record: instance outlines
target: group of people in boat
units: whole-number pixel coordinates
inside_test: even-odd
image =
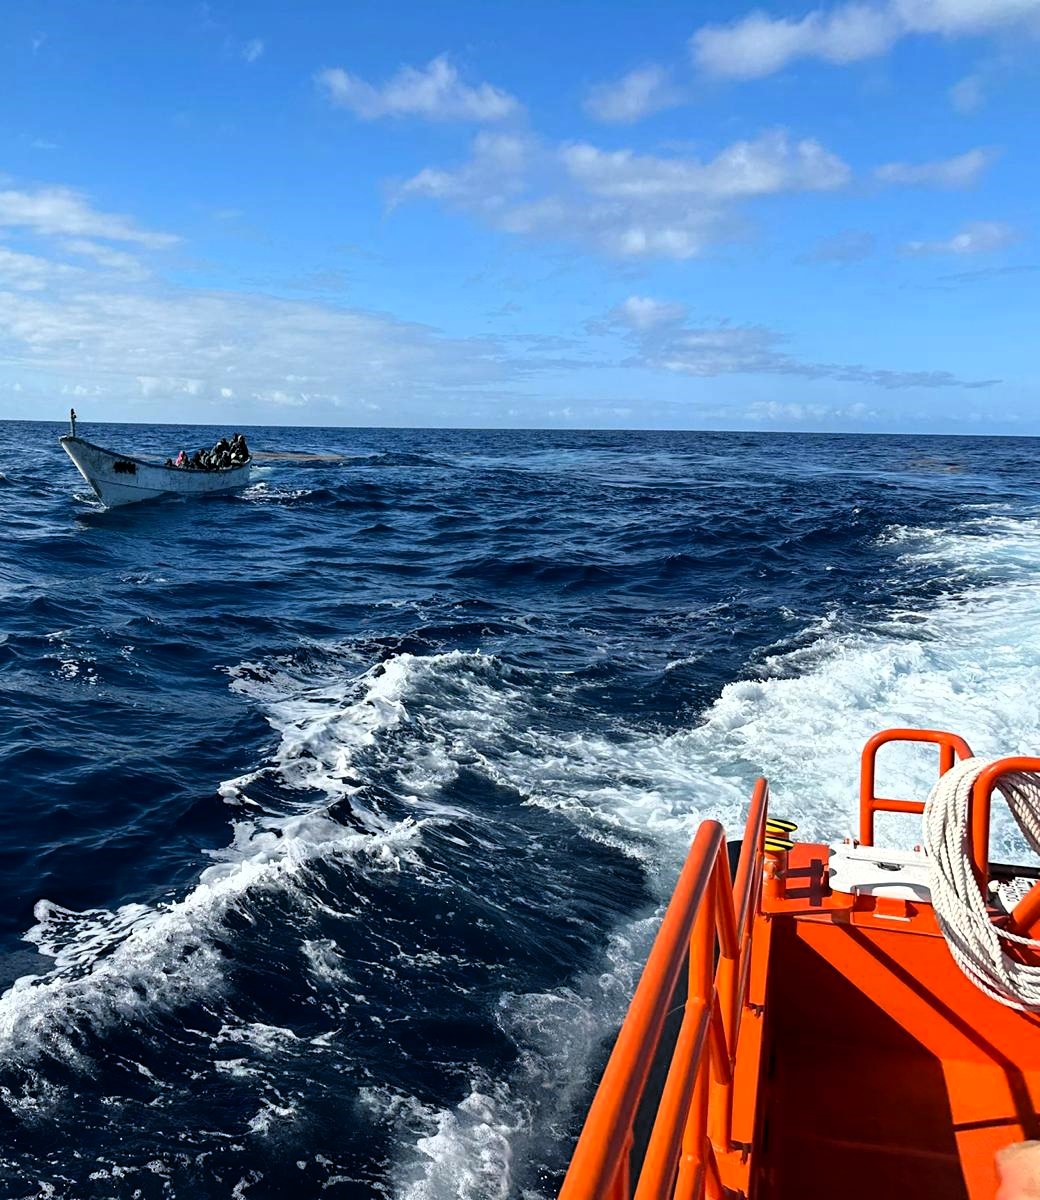
[[[209,471],[224,470],[245,464],[250,456],[246,440],[242,434],[236,432],[230,440],[222,437],[210,450],[200,449],[189,455],[182,449],[174,459],[166,459],[165,466],[183,469]]]

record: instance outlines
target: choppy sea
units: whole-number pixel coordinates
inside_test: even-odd
[[[725,434],[246,429],[254,449],[340,455],[336,462],[269,461],[237,496],[102,511],[57,444],[59,425],[10,422],[0,430],[0,1196],[23,1199],[369,1197],[429,1200],[551,1197],[695,825],[709,814],[738,827],[754,776],[769,775],[776,809],[825,839],[852,828],[859,745],[878,727],[917,723],[961,731],[980,753],[1035,752],[1040,744],[1040,471],[1035,440]],[[160,456],[212,443],[225,429],[82,425],[80,434],[113,448]],[[919,759],[893,765],[895,785],[924,792],[927,766]]]

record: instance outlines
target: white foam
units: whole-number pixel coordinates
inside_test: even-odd
[[[230,840],[183,898],[170,904],[74,914],[41,901],[31,939],[56,962],[50,975],[19,980],[0,1000],[0,1050],[27,1059],[47,1048],[68,1057],[79,1053],[76,1028],[136,1019],[140,1011],[218,992],[224,986],[224,960],[213,939],[228,911],[255,889],[284,888],[301,904],[317,903],[306,889],[308,864],[343,854],[378,871],[414,865],[425,827],[446,817],[466,821],[479,839],[479,816],[460,812],[443,796],[464,764],[639,860],[662,903],[700,818],[714,815],[736,833],[756,774],[770,775],[774,810],[795,819],[809,836],[839,836],[853,824],[859,746],[875,730],[892,725],[941,726],[963,733],[981,755],[1040,749],[1040,720],[1035,683],[1040,647],[1040,523],[988,513],[964,531],[891,529],[879,550],[946,575],[950,592],[924,612],[891,613],[871,629],[847,629],[839,612],[819,620],[796,651],[777,653],[754,678],[731,682],[694,728],[669,735],[625,726],[560,733],[575,726],[570,677],[532,679],[484,654],[399,655],[369,671],[351,654],[330,649],[316,668],[245,663],[233,672],[232,687],[260,705],[278,738],[269,763],[220,787],[225,799],[244,805],[259,774],[271,774],[298,797],[298,811],[238,820]],[[439,1111],[405,1097],[376,1099],[398,1127],[397,1194],[407,1200],[504,1195],[516,1182],[517,1164],[537,1159],[539,1145],[552,1144],[605,1033],[619,1021],[653,931],[653,919],[641,914],[608,936],[594,970],[550,992],[502,995],[499,1014],[503,1031],[520,1047],[516,1069],[508,1080],[475,1079],[457,1105]],[[353,812],[360,826],[347,828],[328,816],[327,804],[358,795],[375,766],[414,813],[394,823],[360,803]],[[304,944],[309,974],[361,1004],[347,963],[328,942]],[[918,755],[899,760],[883,761],[885,791],[923,796],[933,769]],[[281,1034],[252,1030],[225,1038],[270,1054],[289,1043]],[[261,1109],[255,1132],[265,1135],[273,1117]],[[222,1060],[224,1070],[249,1069],[238,1056]]]
[[[208,853],[213,862],[181,900],[155,905],[128,904],[114,911],[98,909],[74,912],[42,899],[35,907],[36,924],[25,936],[55,962],[50,973],[20,977],[0,998],[0,1052],[27,1063],[46,1052],[84,1066],[80,1034],[219,993],[226,982],[225,959],[216,941],[230,909],[241,906],[252,892],[273,889],[290,892],[298,906],[325,906],[307,887],[309,865],[343,856],[371,871],[397,871],[414,859],[424,826],[456,813],[448,805],[434,805],[393,822],[359,809],[361,828],[341,824],[328,815],[328,803],[357,792],[355,758],[411,719],[402,698],[413,689],[421,692],[441,669],[452,670],[459,655],[424,660],[404,655],[361,675],[316,683],[277,672],[263,679],[249,663],[233,672],[232,688],[260,699],[281,739],[267,767],[221,785],[221,795],[248,802],[247,787],[261,773],[275,773],[283,786],[308,793],[298,812],[235,821],[231,843]],[[417,791],[454,771],[433,746],[421,756],[401,758]]]
[[[357,793],[359,763],[376,753],[381,769],[394,769],[401,792],[430,805],[464,762],[642,861],[662,902],[699,819],[711,814],[737,831],[754,777],[761,771],[772,777],[775,810],[795,818],[809,836],[834,837],[851,828],[855,806],[858,748],[873,731],[891,725],[938,725],[962,732],[984,755],[1026,750],[1040,745],[1040,719],[1032,699],[1040,636],[1040,526],[991,516],[965,532],[891,530],[885,540],[909,558],[946,568],[953,588],[966,563],[989,584],[941,599],[929,613],[894,614],[871,630],[845,630],[839,613],[829,613],[808,631],[809,645],[767,661],[762,677],[729,683],[696,728],[667,736],[624,728],[557,735],[545,715],[567,700],[567,680],[539,694],[489,656],[457,652],[423,658],[403,654],[360,678],[298,678],[289,673],[259,681],[243,672],[233,686],[261,701],[281,740],[273,759],[288,785],[334,798]],[[511,1186],[515,1149],[563,1112],[603,1034],[619,1019],[650,937],[651,924],[641,920],[615,932],[603,952],[602,969],[551,993],[503,996],[500,1022],[521,1048],[520,1063],[510,1081],[478,1081],[453,1109],[409,1108],[395,1183],[401,1197],[484,1197]],[[887,790],[923,796],[934,767],[913,755],[883,764]],[[349,971],[315,946],[310,969],[350,988]],[[251,826],[247,841],[259,850],[261,835]],[[250,777],[228,785],[240,791]]]
[[[492,1088],[474,1089],[452,1110],[431,1113],[434,1129],[415,1143],[416,1152],[427,1160],[424,1168],[403,1185],[399,1194],[407,1200],[421,1200],[446,1194],[462,1197],[477,1196],[506,1200],[512,1189],[513,1142],[517,1134],[527,1127],[527,1116],[500,1085],[497,1096]]]
[[[293,488],[274,486],[262,479],[232,494],[233,498],[257,504],[277,504],[291,502],[302,499],[312,494],[313,489],[303,488]],[[259,472],[260,468],[254,468],[254,472]]]
[[[373,870],[397,870],[421,832],[422,822],[404,821],[374,834],[346,828],[319,813],[238,823],[232,846],[214,854],[225,860],[203,872],[195,886],[179,901],[156,906],[127,905],[113,913],[101,909],[75,913],[42,900],[36,906],[37,925],[25,936],[44,952],[54,954],[56,967],[46,975],[21,977],[0,998],[0,1050],[10,1059],[29,1061],[47,1051],[75,1064],[83,1061],[78,1032],[137,1020],[141,1014],[217,994],[225,987],[227,963],[215,940],[229,911],[257,890],[278,889],[292,892],[298,904],[315,903],[302,877],[311,862],[344,855]]]
[[[247,1127],[250,1133],[260,1136],[265,1137],[277,1131],[280,1126],[295,1119],[297,1113],[296,1106],[280,1104],[265,1098],[256,1114],[249,1121]]]
[[[331,939],[307,939],[301,945],[308,972],[324,993],[331,996],[335,1005],[344,1012],[353,1004],[366,1004],[369,998],[360,990],[351,972],[349,960],[342,952],[338,944]]]
[[[259,701],[281,741],[271,758],[282,784],[294,789],[316,792],[332,801],[358,793],[358,758],[378,746],[382,764],[398,771],[403,794],[417,797],[450,783],[457,771],[457,741],[468,733],[463,720],[478,734],[497,735],[508,727],[498,681],[502,670],[492,657],[455,651],[426,657],[403,653],[358,676],[343,673],[314,680],[287,670],[270,673],[251,663],[234,670],[232,688]],[[255,772],[222,785],[226,797],[235,798],[256,776]],[[433,704],[435,721],[425,717],[422,706]],[[391,735],[404,732],[400,753]],[[507,689],[517,701],[523,699],[519,690]]]
[[[368,1086],[359,1090],[359,1103],[376,1117],[414,1135],[414,1159],[397,1170],[394,1193],[404,1200],[433,1200],[442,1196],[504,1200],[512,1191],[512,1168],[517,1137],[529,1129],[529,1114],[502,1081],[496,1084],[485,1078],[474,1078],[469,1094],[452,1110],[439,1110],[387,1086]]]
[[[224,1025],[213,1040],[216,1045],[226,1042],[246,1045],[265,1054],[273,1054],[301,1040],[293,1030],[260,1022],[249,1022],[241,1025]]]
[[[1040,663],[1040,522],[990,515],[963,532],[890,530],[886,539],[910,558],[944,568],[952,581],[982,577],[986,584],[944,597],[928,613],[894,614],[871,631],[842,632],[834,613],[821,623],[810,646],[769,661],[764,677],[728,684],[696,728],[669,736],[572,734],[562,739],[515,728],[510,748],[481,747],[484,765],[494,777],[647,860],[662,902],[699,817],[715,816],[736,833],[756,774],[771,777],[774,810],[798,821],[808,836],[831,838],[850,830],[855,817],[859,747],[873,732],[891,726],[940,727],[962,733],[978,754],[992,756],[1040,751],[1040,708],[1036,701],[1037,668]],[[502,997],[502,1024],[524,1050],[509,1089],[487,1100],[486,1089],[472,1092],[454,1108],[427,1114],[427,1131],[405,1147],[396,1178],[396,1194],[405,1200],[503,1195],[519,1181],[508,1174],[516,1156],[500,1143],[530,1138],[532,1121],[551,1146],[556,1117],[568,1108],[557,1092],[578,1088],[597,1044],[620,1017],[650,936],[638,923],[616,932],[603,953],[604,972],[550,993]],[[936,770],[931,755],[891,753],[881,760],[882,782],[888,794],[924,797]],[[997,823],[994,852],[1019,855],[1006,822]],[[496,1166],[490,1184],[472,1167],[490,1153]],[[558,1094],[553,1102],[531,1105],[549,1087]],[[482,1120],[469,1119],[475,1105]]]

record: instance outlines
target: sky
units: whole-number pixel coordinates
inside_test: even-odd
[[[191,3],[169,0],[3,0],[0,24],[0,418],[61,419],[73,404],[83,419],[245,425],[669,428],[1033,434],[1040,432],[1038,185],[1040,0],[844,0],[835,4],[578,0]]]

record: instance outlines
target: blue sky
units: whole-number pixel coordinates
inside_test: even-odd
[[[1036,223],[1040,0],[855,0],[831,5],[710,3],[297,4],[10,0],[0,21],[0,417],[60,418],[72,402],[85,419],[252,424],[639,427],[1037,433],[1040,428],[1036,334],[1040,272]]]

